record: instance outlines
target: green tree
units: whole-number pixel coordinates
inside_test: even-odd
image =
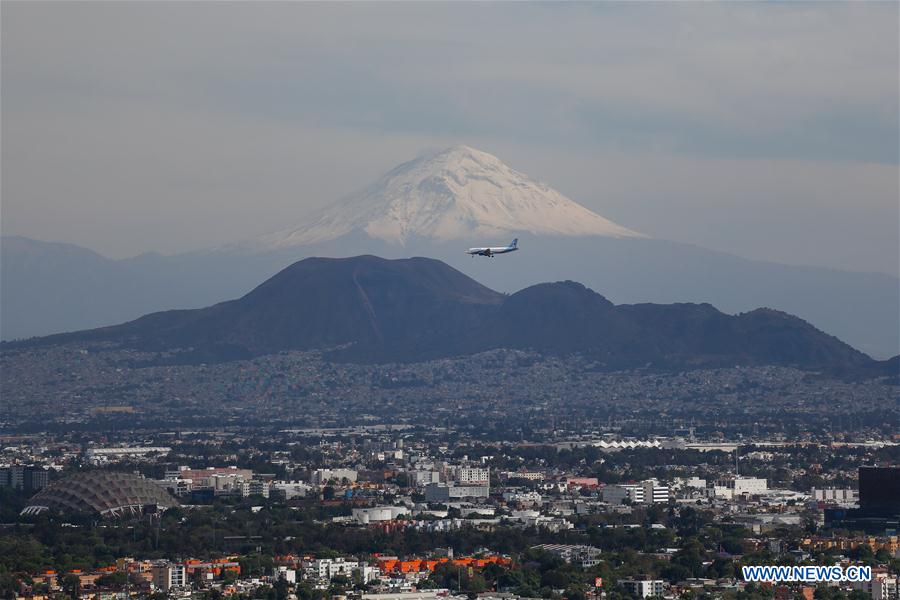
[[[74,599],[79,598],[81,586],[80,583],[80,577],[70,574],[63,578],[61,586],[64,593]]]
[[[274,585],[275,596],[276,600],[286,600],[288,596],[289,590],[289,585],[285,577],[279,577]]]

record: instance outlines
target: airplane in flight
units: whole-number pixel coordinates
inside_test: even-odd
[[[472,256],[484,256],[493,258],[497,254],[502,254],[512,252],[517,250],[518,239],[516,237],[508,246],[504,247],[469,248],[466,253]]]

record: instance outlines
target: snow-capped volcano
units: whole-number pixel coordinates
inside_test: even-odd
[[[372,186],[316,213],[303,226],[259,236],[251,243],[258,248],[275,249],[326,242],[354,232],[365,232],[369,237],[400,245],[416,238],[427,238],[439,241],[485,239],[498,240],[522,233],[571,236],[644,237],[639,233],[619,225],[587,209],[545,185],[509,167],[493,155],[465,146],[456,146],[400,165],[385,175]]]

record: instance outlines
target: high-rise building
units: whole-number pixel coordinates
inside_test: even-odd
[[[42,489],[49,484],[49,475],[48,471],[42,468],[30,467],[26,470],[25,479],[25,489],[29,491],[37,491]]]
[[[860,508],[864,510],[900,510],[900,466],[885,467],[871,466],[861,466],[859,470],[859,500]]]
[[[900,525],[900,466],[883,467],[871,466],[861,466],[859,470],[859,508],[826,508],[824,512],[825,526],[830,527],[837,527],[862,530],[871,533],[879,533],[888,530],[896,530]]]
[[[40,467],[20,465],[14,465],[0,469],[0,486],[7,487],[11,487],[29,492],[35,492],[45,487],[49,484],[49,476],[48,471]]]

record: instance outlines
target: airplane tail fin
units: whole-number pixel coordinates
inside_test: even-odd
[[[517,247],[518,239],[519,238],[516,238],[511,242],[510,247],[515,248]]]

